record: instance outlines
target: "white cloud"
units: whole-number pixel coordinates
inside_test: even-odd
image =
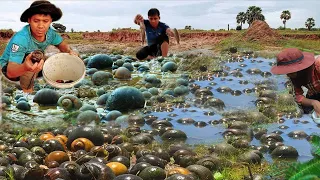
[[[153,0],[149,1],[133,1],[125,0],[113,1],[65,0],[52,0],[51,2],[55,4],[63,10],[63,16],[58,22],[66,25],[68,32],[72,28],[78,31],[94,31],[98,30],[105,31],[109,31],[115,28],[122,28],[127,27],[138,28],[133,22],[134,16],[140,12],[146,19],[148,9],[155,7],[159,9],[161,14],[161,21],[166,22],[170,27],[182,28],[186,25],[190,25],[195,28],[200,29],[226,29],[229,23],[231,28],[235,28],[237,24],[235,19],[237,14],[242,11],[245,12],[249,6],[255,5],[261,7],[267,21],[271,27],[276,28],[283,24],[279,17],[283,10],[288,10],[292,13],[292,17],[287,23],[287,27],[293,28],[304,27],[304,23],[309,16],[315,18],[316,27],[320,27],[320,15],[318,12],[320,2],[316,0],[308,0],[304,1],[292,0],[265,0],[261,1],[247,0],[218,0],[204,1],[200,0],[196,1],[187,0],[173,1],[166,0],[158,1]],[[0,29],[8,29],[19,30],[25,23],[20,22],[20,16],[23,11],[30,6],[33,0],[23,1],[12,1],[2,0],[0,8]]]

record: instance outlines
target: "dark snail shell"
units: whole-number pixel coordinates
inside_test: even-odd
[[[108,158],[111,159],[116,156],[124,156],[129,158],[130,156],[129,152],[126,149],[122,148],[118,147],[120,146],[114,145],[109,145],[104,148],[108,151],[108,154],[109,152]]]
[[[47,173],[44,176],[44,180],[53,180],[60,179],[67,180],[71,180],[70,175],[70,173],[66,170],[68,169],[60,168],[61,167],[57,168],[49,169]]]
[[[29,144],[25,142],[20,140],[20,141],[15,142],[13,145],[13,147],[22,147],[29,148]]]
[[[130,174],[138,175],[138,173],[142,171],[144,168],[152,166],[150,163],[144,162],[138,162],[140,163],[136,163],[129,171]]]
[[[10,164],[10,162],[8,158],[4,157],[0,157],[0,166],[6,166]]]
[[[35,94],[33,101],[34,102],[38,103],[40,105],[56,105],[60,96],[56,91],[51,89],[45,88],[43,89],[42,89]]]
[[[106,164],[109,162],[106,158],[107,157],[95,157],[91,159],[90,162],[95,162],[96,161],[101,163]]]
[[[118,162],[124,164],[128,169],[130,166],[130,159],[126,157],[122,156],[115,156],[117,157],[112,157],[114,158],[110,159],[110,162]]]
[[[168,180],[195,180],[195,178],[193,178],[193,176],[181,174],[174,174],[165,179]]]
[[[43,141],[39,138],[28,138],[27,141],[27,143],[31,146],[29,147],[42,146]]]
[[[138,159],[143,156],[150,154],[152,154],[151,150],[147,149],[139,149],[136,153],[136,158]]]
[[[212,156],[207,156],[202,158],[196,162],[196,164],[201,165],[205,167],[206,167],[212,171],[219,171],[223,169],[225,167],[230,167],[232,163],[226,160],[221,159],[217,156],[210,155]]]
[[[185,144],[173,144],[169,146],[169,150],[168,152],[170,156],[174,156],[172,155],[177,151],[181,149],[187,150],[191,152],[192,152],[192,149],[190,148]]]
[[[30,151],[39,156],[44,157],[45,157],[46,153],[44,149],[43,148],[38,146],[34,146],[33,149],[32,147]]]
[[[199,179],[204,180],[213,180],[213,178],[212,171],[211,171],[207,168],[203,166],[199,165],[191,165],[186,168],[187,169],[192,173],[196,175]]]
[[[65,130],[67,129],[64,127],[58,127],[56,128],[51,131],[55,136],[59,135],[63,135]]]
[[[71,146],[71,144],[75,139],[80,138],[86,138],[90,140],[94,145],[99,146],[103,145],[104,141],[104,137],[101,131],[97,128],[90,126],[82,126],[78,127],[71,132],[68,137],[67,146],[70,150]]]
[[[0,166],[0,176],[6,176],[6,172],[7,172],[9,168],[8,168],[5,166]],[[3,179],[6,180],[6,178]],[[0,177],[0,179],[1,179],[1,178]]]
[[[79,179],[87,180],[95,179],[112,180],[115,178],[115,174],[113,172],[109,167],[102,163],[98,162],[94,161],[96,162],[89,162],[82,164],[76,173],[76,177]]]
[[[31,109],[31,107],[29,103],[25,101],[21,101],[19,102],[18,102],[16,106],[17,108],[18,109],[24,111],[30,111]]]
[[[24,166],[28,161],[35,160],[36,156],[34,153],[30,152],[26,152],[22,154],[21,154],[18,160],[19,165],[20,165]]]
[[[172,141],[175,140],[181,140],[183,141],[187,139],[187,136],[183,131],[179,130],[168,130],[162,134],[161,139],[164,140]]]
[[[113,137],[111,134],[103,134],[104,138],[104,143],[111,144]]]
[[[30,150],[25,147],[14,147],[12,151],[11,152],[15,154],[16,158],[19,158],[22,154],[26,152],[30,152]]]
[[[141,133],[137,135],[130,138],[130,142],[134,144],[152,144],[150,143],[154,140],[153,139],[152,135],[145,133]]]
[[[123,136],[119,135],[117,135],[113,137],[111,144],[119,144],[123,143],[124,139],[123,141]]]
[[[154,166],[158,166],[159,167],[164,168],[166,163],[165,160],[162,159],[156,156],[152,155],[147,155],[140,157],[137,161],[137,163],[142,162],[147,162]]]
[[[24,180],[25,174],[27,171],[28,170],[24,167],[16,164],[12,164],[14,165],[7,167],[10,173],[10,170],[12,170],[14,175],[14,179],[19,180]]]
[[[73,158],[71,159],[77,162],[77,164],[81,165],[93,159],[95,157],[93,156],[92,156],[87,152],[84,150],[79,150],[75,152],[73,152],[71,157]]]
[[[43,179],[44,171],[45,170],[41,169],[38,163],[34,161],[28,161],[25,165],[26,169],[27,167],[27,172],[25,174],[24,180],[41,180]]]
[[[42,148],[48,153],[55,151],[65,151],[65,147],[63,146],[59,140],[55,139],[50,139],[48,140],[47,140],[43,143]]]
[[[101,146],[95,146],[90,149],[90,154],[97,157],[104,157],[108,155],[108,152]]]
[[[78,150],[84,150],[88,152],[89,152],[92,147],[94,147],[94,145],[89,139],[85,138],[78,138],[74,140],[71,144],[71,151],[75,151],[74,152]]]
[[[118,176],[113,180],[144,180],[138,176],[130,174],[123,174]]]
[[[162,168],[155,166],[149,166],[151,167],[147,167],[144,169],[139,173],[139,177],[140,177],[145,180],[165,179],[166,178],[166,174],[163,168]]]
[[[133,144],[128,142],[125,142],[117,146],[121,147],[119,148],[124,148],[125,149],[130,153],[134,151],[134,145]]]
[[[152,150],[152,154],[158,157],[167,161],[168,163],[170,160],[170,156],[168,152],[161,148],[157,147]]]
[[[136,126],[128,126],[130,127],[126,128],[125,133],[126,136],[130,138],[131,137],[137,135],[141,133],[141,131],[140,127]]]
[[[76,172],[80,167],[80,165],[73,161],[65,161],[67,162],[63,162],[62,165],[61,163],[59,167],[62,168],[66,169],[70,174],[72,176],[74,176]]]

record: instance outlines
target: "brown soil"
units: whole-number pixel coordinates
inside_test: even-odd
[[[271,29],[268,24],[264,21],[257,20],[255,21],[254,21],[250,27],[249,27],[244,36],[246,40],[253,41],[271,42],[275,42],[275,41],[283,38],[282,36],[278,34],[275,30]]]
[[[183,51],[190,50],[194,48],[200,49],[203,48],[211,48],[218,43],[223,39],[232,35],[234,33],[228,32],[185,32],[180,34],[180,44],[177,44],[175,39],[172,37],[169,38],[171,50],[175,51],[180,50],[178,51]],[[115,32],[95,32],[83,33],[84,39],[89,40],[102,40],[111,45],[114,43],[128,43],[135,46],[140,44],[140,34],[138,31],[122,30]]]

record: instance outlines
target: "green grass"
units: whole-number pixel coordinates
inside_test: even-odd
[[[246,31],[238,31],[231,36],[224,39],[220,41],[221,42],[217,44],[216,49],[220,51],[228,50],[228,49],[232,47],[236,47],[239,49],[245,48],[246,49],[250,49],[256,51],[263,50],[267,44],[263,44],[255,42],[249,41],[244,40],[243,37]]]
[[[316,31],[312,30],[314,31],[302,30],[291,30],[288,29],[284,30],[276,30],[277,33],[278,31],[278,33],[283,35],[286,34],[304,34],[302,35],[309,34],[315,34],[320,35],[320,31],[318,31],[320,30]]]
[[[281,40],[279,45],[283,46],[281,47],[289,48],[293,47],[298,48],[303,51],[310,52],[317,54],[320,54],[320,41],[318,40],[312,40],[294,39],[290,39],[286,40]]]
[[[279,40],[275,42],[268,42],[270,43],[264,42],[256,42],[245,40],[242,38],[245,32],[246,31],[240,31],[240,32],[233,34],[233,35],[222,40],[216,45],[215,49],[219,51],[222,51],[227,50],[231,47],[236,47],[239,49],[246,48],[244,49],[249,49],[254,51],[258,51],[267,50],[273,48],[280,48],[278,49],[287,48],[298,48],[303,51],[315,53],[315,55],[316,55],[320,54],[320,42],[319,40],[297,39],[288,38],[283,40]],[[312,31],[310,32],[314,32],[310,34],[315,34],[319,33],[320,36],[320,33],[317,31]],[[299,31],[301,34],[306,31]]]
[[[77,32],[71,33],[72,32],[68,33],[62,33],[65,34],[69,35],[71,39],[76,40],[83,40],[83,38],[82,33]]]

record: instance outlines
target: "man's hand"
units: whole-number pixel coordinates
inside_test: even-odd
[[[314,109],[318,116],[320,115],[320,102],[317,100],[313,100],[312,105]]]
[[[138,24],[139,26],[140,22],[144,22],[142,21],[144,20],[142,15],[138,14],[137,14],[134,20],[134,23]]]
[[[36,73],[40,72],[42,70],[44,62],[44,61],[42,58],[39,62],[33,63],[32,60],[32,53],[30,53],[25,59],[24,64],[23,62],[26,71],[30,71]]]
[[[79,57],[79,53],[75,51],[71,50],[70,50],[69,54],[72,55]]]
[[[166,30],[166,33],[170,36],[175,38],[177,42],[177,44],[180,44],[180,37],[178,32],[176,28],[173,29],[169,28]]]

